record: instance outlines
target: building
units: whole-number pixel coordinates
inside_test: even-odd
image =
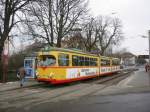
[[[143,59],[147,61],[145,62],[149,62],[149,55],[138,55],[138,59]]]
[[[121,54],[121,64],[128,66],[132,66],[136,64],[136,62],[137,56],[136,56],[129,52],[128,52]]]

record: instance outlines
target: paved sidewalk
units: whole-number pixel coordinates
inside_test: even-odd
[[[20,88],[20,82],[18,81],[16,81],[14,82],[0,83],[0,92],[3,91],[5,91],[15,89]],[[23,87],[26,87],[36,85],[40,83],[38,82],[34,79],[27,79],[25,82]]]
[[[130,74],[132,75],[123,80],[118,83],[118,84],[110,86],[102,90],[98,91],[95,93],[93,94],[97,96],[98,95],[110,95],[123,94],[136,93],[140,93],[144,92],[142,93],[148,92],[149,94],[150,90],[150,74],[147,72],[145,72],[144,68],[140,68],[139,70],[132,73]]]
[[[150,70],[149,72],[145,72],[144,68],[141,68],[141,69],[135,72],[133,72],[135,73],[131,75],[131,76],[124,80],[119,83],[119,85],[123,86],[138,87],[145,87],[149,86],[150,88]]]

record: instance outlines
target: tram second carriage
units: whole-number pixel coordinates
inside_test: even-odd
[[[99,57],[95,55],[78,51],[74,50],[63,49],[59,48],[53,48],[45,50],[44,50],[38,53],[38,62],[37,71],[36,76],[37,74],[37,80],[40,81],[47,82],[53,84],[58,84],[70,82],[87,79],[90,78],[97,77],[101,75],[110,74],[113,72],[115,72],[119,71],[119,61],[120,60],[107,57]]]

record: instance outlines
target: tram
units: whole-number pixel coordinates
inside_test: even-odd
[[[99,56],[92,54],[83,52],[78,50],[74,50],[58,48],[51,48],[47,47],[38,52],[37,59],[37,65],[36,76],[38,81],[47,82],[51,84],[60,84],[65,83],[92,78],[104,75],[111,74],[120,70],[120,60],[117,58],[107,57],[103,56]]]

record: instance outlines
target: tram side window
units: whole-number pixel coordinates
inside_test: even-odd
[[[72,57],[72,65],[75,66],[79,66],[79,57],[74,55]]]
[[[77,56],[73,55],[72,58],[72,65],[75,66],[97,66],[97,59],[96,58],[92,58],[80,56]]]
[[[81,56],[77,56],[73,55],[72,58],[72,65],[75,66],[85,66],[86,61],[85,58],[86,57]],[[88,59],[87,58],[87,60],[88,60]]]
[[[94,65],[97,66],[97,59],[95,57],[94,61]]]
[[[101,66],[110,66],[110,60],[102,59],[101,60]]]
[[[79,56],[79,66],[85,66],[85,58],[81,56],[80,58]]]
[[[119,60],[112,60],[112,65],[119,65],[120,61],[119,63]]]
[[[69,55],[67,54],[59,54],[58,59],[59,66],[69,66]]]
[[[88,57],[85,57],[85,66],[89,66],[90,65],[90,61]]]
[[[90,58],[90,66],[97,66],[97,59],[95,58]]]

